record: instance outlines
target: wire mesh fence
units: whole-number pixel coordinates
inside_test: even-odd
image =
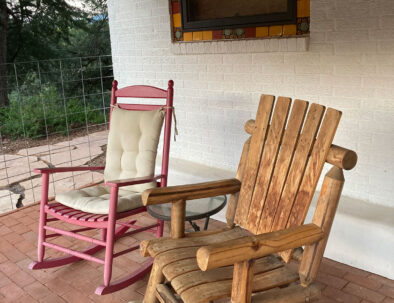
[[[110,100],[110,91],[113,78],[112,60],[111,56],[100,56],[98,57],[84,57],[13,63],[5,66],[7,70],[6,85],[1,85],[0,90],[7,91],[8,105],[0,107],[0,212],[8,211],[31,203],[40,199],[41,182],[39,175],[33,173],[33,169],[38,167],[73,166],[89,164],[102,154],[106,143]],[[100,181],[102,177],[101,173],[82,172],[51,175],[50,196],[56,195],[56,191],[72,189],[91,182]]]

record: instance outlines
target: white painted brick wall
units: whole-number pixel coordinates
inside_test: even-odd
[[[346,174],[345,195],[382,205],[394,206],[394,0],[329,0],[311,0],[311,34],[309,51],[299,52],[270,52],[260,53],[176,55],[171,51],[170,20],[168,10],[168,0],[110,0],[108,4],[115,77],[120,81],[120,85],[145,84],[166,87],[169,78],[175,81],[175,102],[180,134],[171,151],[172,156],[227,169],[236,170],[243,142],[247,137],[243,130],[243,122],[254,117],[261,93],[281,95],[313,101],[340,109],[344,114],[334,143],[356,150],[359,156],[358,168]],[[223,52],[231,48],[231,42],[226,42]],[[187,48],[200,47],[188,44],[181,47]]]

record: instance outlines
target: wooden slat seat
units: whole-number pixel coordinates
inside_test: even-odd
[[[180,239],[164,238],[146,241],[141,244],[141,249],[143,254],[148,254],[155,258],[156,263],[161,269],[167,281],[170,282],[172,287],[184,302],[200,303],[227,297],[231,296],[231,291],[234,266],[228,266],[201,272],[196,260],[196,255],[197,251],[201,246],[208,245],[228,240],[233,240],[251,235],[247,230],[237,227],[231,229],[225,229],[217,233],[206,232],[206,235],[196,236],[192,234],[188,237]],[[259,292],[269,290],[278,287],[284,287],[289,285],[294,282],[298,283],[299,275],[295,272],[277,255],[271,255],[256,260],[254,271],[253,291]]]
[[[51,214],[55,216],[60,216],[69,219],[77,221],[86,222],[108,222],[108,214],[95,214],[73,209],[73,208],[69,207],[57,202],[53,202],[46,205],[45,209],[47,213]],[[117,219],[126,217],[130,215],[130,211],[117,214]],[[145,209],[144,207],[141,209]]]
[[[240,228],[236,228],[205,236],[177,239],[165,238],[144,242],[149,244],[148,248],[142,245],[142,249],[148,251],[151,256],[154,256],[157,263],[162,269],[164,275],[171,284],[173,288],[181,297],[186,302],[205,302],[230,296],[233,274],[233,265],[206,271],[201,271],[196,260],[196,252],[202,246],[212,244],[218,242],[240,238],[251,234],[245,230]],[[298,280],[299,276],[288,267],[278,255],[271,255],[257,260],[254,268],[255,276],[253,287],[254,291],[262,291],[278,287],[282,287]]]

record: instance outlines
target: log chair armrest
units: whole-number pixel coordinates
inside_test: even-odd
[[[152,182],[162,178],[165,175],[151,175],[149,176],[141,177],[125,179],[117,180],[106,181],[104,185],[112,187],[120,187],[134,185]]]
[[[190,200],[215,196],[220,195],[236,193],[240,190],[241,184],[240,180],[233,178],[235,179],[227,179],[223,180],[200,183],[189,185],[170,186],[168,187],[154,188],[146,190],[142,193],[142,201],[145,206],[150,205],[166,203],[178,201],[183,200]]]
[[[236,263],[258,258],[289,249],[293,249],[305,245],[315,243],[324,237],[324,233],[321,228],[314,224],[308,224],[295,227],[293,227],[282,230],[254,236],[250,236],[202,247],[197,252],[197,262],[201,270],[205,271],[210,269],[232,265]]]
[[[84,167],[80,166],[82,167],[63,167],[43,168],[37,168],[33,170],[36,173],[44,174],[45,173],[49,174],[56,173],[68,172],[85,171],[105,170],[105,167]]]

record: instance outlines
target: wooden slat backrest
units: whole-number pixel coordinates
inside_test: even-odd
[[[263,95],[260,102],[255,124],[255,129],[251,138],[249,150],[246,160],[235,218],[234,222],[256,234],[283,229],[289,226],[299,225],[303,223],[311,201],[341,116],[341,112],[330,108],[325,112],[325,107],[317,104],[312,104],[307,114],[308,102],[299,100],[294,101],[289,116],[291,100],[287,98],[279,97],[274,104],[274,97]]]
[[[250,203],[254,189],[262,152],[267,132],[272,110],[274,103],[274,96],[262,95],[260,101],[256,117],[256,125],[258,126],[252,135],[250,145],[242,180],[242,186],[240,192],[240,196],[234,221],[242,226],[248,215]]]

